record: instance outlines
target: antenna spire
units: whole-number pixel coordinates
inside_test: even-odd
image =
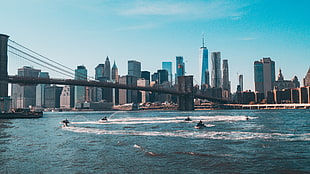
[[[202,47],[204,47],[204,33],[202,33]]]

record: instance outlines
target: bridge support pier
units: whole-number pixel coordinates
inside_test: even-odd
[[[194,110],[194,103],[193,86],[193,76],[179,76],[178,79],[178,90],[185,93],[184,95],[180,96],[178,96],[178,110],[185,111],[189,111]]]
[[[7,54],[8,40],[9,36],[2,34],[0,34],[0,113],[7,112],[11,109],[11,100],[9,96],[8,98],[8,67],[7,69],[8,63],[8,58]]]
[[[2,34],[0,34],[0,97],[8,97],[8,73],[7,69],[8,63],[7,49],[8,41],[9,36]]]

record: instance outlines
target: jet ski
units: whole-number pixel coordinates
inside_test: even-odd
[[[187,117],[187,118],[183,120],[185,121],[193,121],[189,118],[191,117]]]
[[[104,117],[98,121],[101,123],[103,123],[108,121],[107,117]]]
[[[202,129],[202,128],[206,127],[204,123],[202,123],[201,119],[196,126],[194,128],[198,129]]]
[[[63,120],[59,123],[63,124],[64,127],[67,127],[70,122],[66,119],[64,120]]]

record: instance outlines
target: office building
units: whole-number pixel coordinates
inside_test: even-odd
[[[102,81],[104,81],[104,64],[98,64],[95,69],[95,80]]]
[[[119,81],[118,68],[116,65],[115,60],[112,67],[112,81],[113,81],[117,83]]]
[[[231,91],[231,87],[229,79],[229,72],[228,65],[228,61],[229,60],[225,59],[223,61],[223,69],[222,67],[223,75],[222,81],[223,97],[226,98],[230,98]]]
[[[141,78],[142,78],[149,81],[151,80],[150,77],[150,72],[148,71],[141,71]]]
[[[280,91],[284,89],[300,88],[298,87],[300,87],[300,83],[299,82],[297,76],[295,76],[291,79],[293,80],[284,80],[284,77],[282,73],[281,69],[279,69],[279,73],[278,74],[277,79],[274,83],[274,89],[278,91]]]
[[[141,103],[145,103],[149,101],[149,91],[140,91],[141,95]],[[139,86],[148,87],[150,84],[149,80],[143,79],[145,78],[141,78],[137,80],[137,86]]]
[[[162,62],[162,69],[169,71],[168,72],[168,80],[171,84],[172,82],[172,62]]]
[[[76,109],[80,104],[85,102],[87,97],[86,94],[86,87],[84,86],[75,86],[74,95],[75,105]],[[87,80],[87,70],[85,66],[81,65],[82,66],[77,66],[77,69],[75,71],[75,80]]]
[[[36,106],[36,85],[24,85],[20,86],[19,84],[12,84],[12,107],[15,108],[27,108],[31,107]],[[41,71],[42,70],[36,69],[32,68],[34,67],[25,66],[22,68],[20,68],[19,67],[17,76],[30,77],[36,77],[36,79]]]
[[[45,89],[45,107],[50,108],[60,108],[60,96],[62,91],[62,87],[56,86],[57,85],[52,85],[50,86],[46,86]]]
[[[243,88],[243,76],[241,73],[238,77],[239,87],[240,85],[239,89],[240,87],[240,91],[241,91],[245,90]]]
[[[200,59],[199,57],[201,64],[201,86],[205,85],[205,84],[209,85],[209,78],[208,73],[209,75],[208,60],[208,51],[207,47],[204,46],[204,36],[202,39],[202,47],[200,47],[200,55],[199,53]]]
[[[128,63],[128,75],[135,76],[137,79],[141,77],[141,63],[137,61],[133,60],[129,60]]]
[[[183,56],[176,56],[176,70],[175,81],[177,82],[178,77],[180,76],[184,76],[185,74],[185,63],[183,61]]]
[[[165,82],[168,82],[168,71],[164,69],[160,70],[157,70],[158,78],[158,83],[161,84]]]
[[[274,86],[275,78],[275,62],[273,61],[268,57],[269,58],[264,58],[259,61],[255,61],[254,64],[254,73],[255,87],[255,91],[257,92],[264,93],[266,96],[267,92],[268,91],[273,90]]]
[[[123,89],[119,89],[119,104],[134,103],[138,103],[138,91],[136,90]],[[119,80],[119,84],[132,85],[136,86],[137,84],[137,77],[132,75],[124,75],[126,76],[121,76]]]
[[[221,72],[221,56],[220,52],[212,52],[211,55],[212,68],[211,77],[211,87],[216,88],[221,88],[222,85],[221,84],[222,80],[221,77],[222,79]]]
[[[310,69],[309,67],[307,74],[306,74],[304,79],[303,80],[304,87],[305,86],[310,86]]]
[[[103,74],[105,81],[109,81],[111,78],[111,70],[109,58],[108,56],[105,61],[104,68],[104,74]]]
[[[45,107],[45,87],[49,85],[46,84],[38,84],[36,88],[36,107],[43,107],[41,108]],[[49,73],[47,72],[40,72],[38,77],[41,78],[49,78]]]
[[[71,86],[67,85],[63,87],[60,97],[60,108],[67,109],[73,108],[74,106],[74,86]]]

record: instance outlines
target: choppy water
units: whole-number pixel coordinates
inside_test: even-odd
[[[306,110],[236,111],[220,111],[170,112],[162,111],[123,112],[71,112],[45,113],[43,118],[35,119],[0,120],[0,173],[305,173],[310,172],[310,110]],[[203,129],[195,129],[194,127],[200,119],[208,126]],[[58,123],[66,118],[73,123],[68,127],[63,127]],[[110,120],[104,124],[97,121],[106,115]],[[183,121],[187,116],[191,116],[192,122]]]

